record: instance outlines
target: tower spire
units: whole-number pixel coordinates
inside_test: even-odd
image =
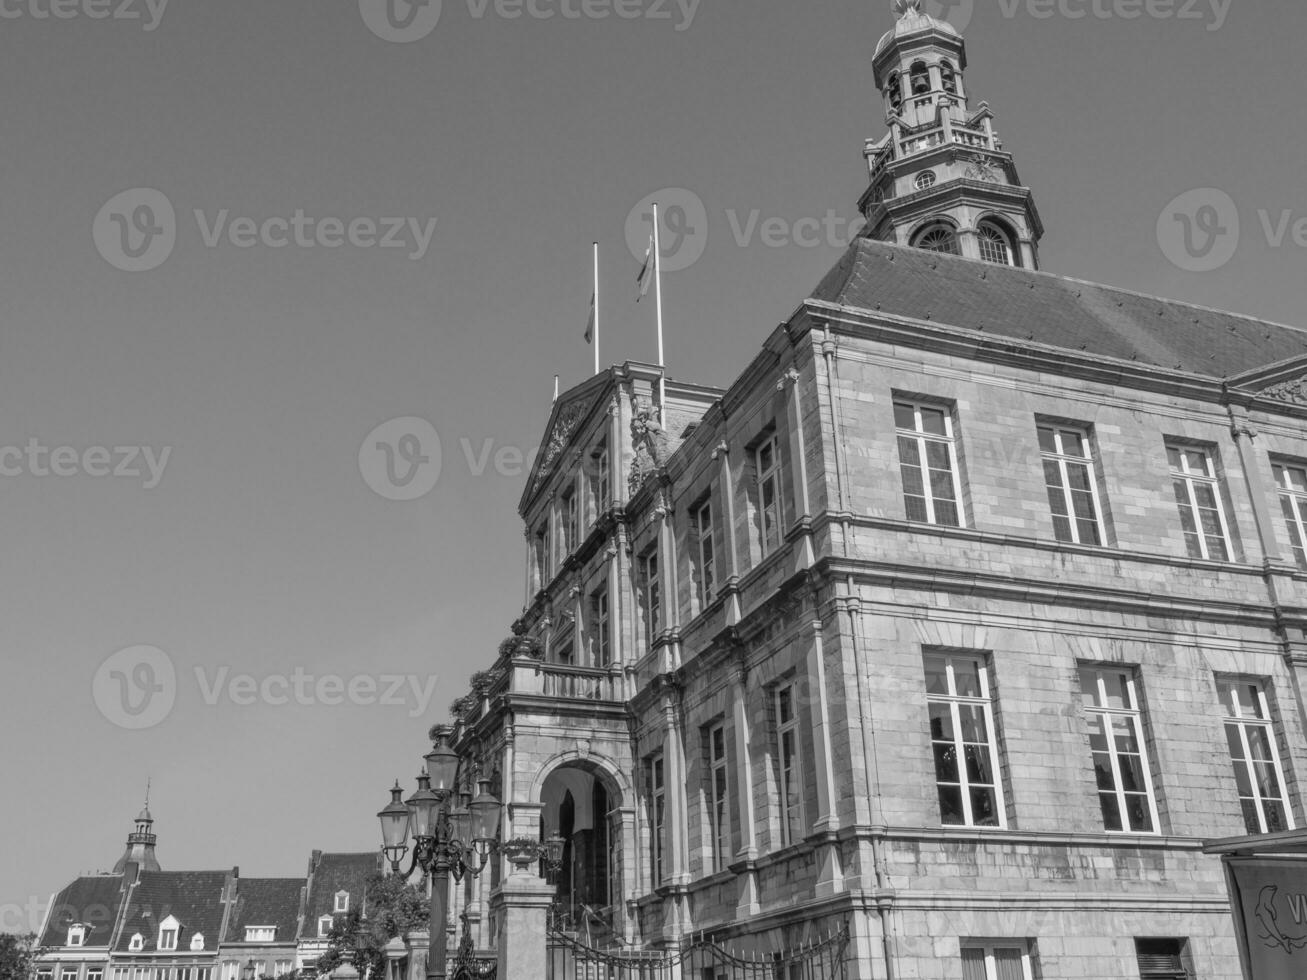
[[[1021,184],[1012,158],[993,128],[993,115],[985,101],[972,108],[965,80],[967,50],[964,38],[952,25],[923,11],[921,0],[893,0],[897,24],[880,39],[873,58],[875,84],[882,96],[888,132],[879,140],[868,140],[864,148],[870,184],[859,203],[868,237],[993,262],[1038,268],[1038,242],[1044,232],[1030,189]]]

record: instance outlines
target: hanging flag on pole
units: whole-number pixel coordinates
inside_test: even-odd
[[[593,346],[594,352],[594,371],[597,376],[600,370],[598,339],[599,305],[599,281],[598,242],[593,245],[594,253],[594,285],[585,337],[587,343]]]
[[[639,290],[639,295],[637,299],[637,303],[647,295],[650,287],[657,264],[655,240],[656,236],[655,232],[651,231],[650,241],[642,267],[637,278],[637,283]]]
[[[661,372],[659,382],[659,420],[666,428],[667,422],[666,399],[666,378],[664,344],[663,300],[661,274],[661,251],[659,213],[658,205],[655,201],[652,206],[652,217],[653,221],[651,251],[653,262],[653,278],[655,287],[657,327],[658,331],[658,361]]]

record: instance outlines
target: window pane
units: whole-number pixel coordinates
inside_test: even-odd
[[[1120,810],[1115,793],[1100,793],[1100,801],[1105,829],[1109,831],[1120,831],[1124,828],[1121,819]]]
[[[942,436],[947,434],[945,419],[945,412],[939,409],[927,407],[921,407],[920,412],[923,432],[930,434]]]
[[[1008,948],[997,948],[994,952],[997,971],[997,980],[1024,980],[1024,955],[1022,949]]]
[[[971,803],[974,824],[978,826],[995,826],[999,825],[995,791],[991,788],[973,788],[971,792]]]
[[[963,948],[962,953],[962,974],[963,980],[989,980],[986,973],[985,950],[977,948]]]
[[[1043,452],[1055,454],[1057,451],[1056,441],[1053,429],[1042,426],[1038,428],[1038,438],[1040,447]]]
[[[959,776],[955,746],[951,743],[944,743],[940,742],[934,744],[934,751],[937,782],[943,783],[959,783]]]
[[[938,788],[942,823],[946,825],[965,825],[965,816],[962,805],[962,795],[960,787],[940,784]]]
[[[939,741],[953,742],[955,736],[952,721],[952,711],[949,704],[933,703],[929,705],[930,713],[932,739]]]
[[[912,406],[899,403],[894,404],[895,422],[898,428],[912,431],[916,430],[915,412]]]
[[[924,663],[927,694],[949,694],[946,669],[947,659],[941,656],[933,654],[924,657]]]
[[[953,659],[954,675],[957,695],[961,697],[980,697],[982,693],[980,679],[981,664],[975,659]]]

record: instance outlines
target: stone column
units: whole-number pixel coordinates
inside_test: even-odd
[[[555,888],[536,875],[524,869],[516,869],[491,896],[492,915],[498,920],[498,963],[497,980],[539,980],[546,975],[548,950],[547,935],[547,914],[554,898]]]
[[[736,669],[732,692],[732,713],[736,752],[734,763],[737,768],[736,790],[741,831],[741,848],[737,855],[737,862],[745,864],[737,879],[737,918],[745,918],[757,915],[761,910],[756,862],[758,857],[757,834],[752,755],[750,745],[750,727],[748,711],[747,669],[742,661]]]
[[[408,950],[407,965],[407,980],[426,980],[426,973],[430,947],[429,934],[426,930],[414,930],[405,934],[404,940]]]
[[[845,887],[837,834],[841,825],[835,810],[835,780],[831,730],[832,725],[826,679],[823,627],[820,619],[815,618],[812,624],[812,645],[807,662],[807,680],[816,774],[818,815],[814,825],[814,833],[825,837],[818,850],[819,875],[816,887],[816,895],[823,896],[843,891]]]

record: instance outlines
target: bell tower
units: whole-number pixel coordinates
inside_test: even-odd
[[[128,836],[126,850],[115,866],[113,874],[122,874],[129,864],[136,864],[141,871],[157,872],[161,869],[155,853],[157,838],[153,831],[153,819],[148,806],[148,790],[146,804],[136,819],[134,831]]]
[[[1003,264],[1038,269],[1038,244],[1044,230],[1029,189],[1020,183],[1013,160],[994,131],[992,112],[984,101],[972,109],[965,79],[967,56],[965,40],[953,26],[922,11],[921,0],[894,0],[897,24],[879,40],[873,59],[874,80],[883,98],[889,132],[878,141],[867,141],[864,152],[869,172],[869,186],[859,203],[869,238]]]

